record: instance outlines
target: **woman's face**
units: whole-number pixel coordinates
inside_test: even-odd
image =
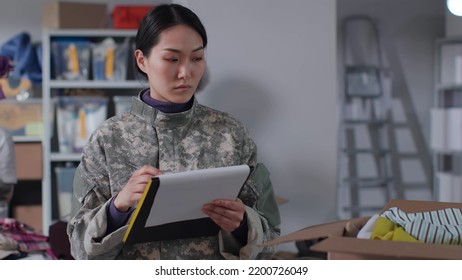
[[[185,25],[177,25],[165,30],[161,33],[159,42],[152,48],[150,53],[146,56],[139,50],[135,51],[136,62],[141,70],[147,74],[150,86],[150,94],[152,98],[160,101],[178,103],[185,103],[189,101],[195,92],[205,70],[206,65],[205,58],[205,52],[201,36],[193,29]]]

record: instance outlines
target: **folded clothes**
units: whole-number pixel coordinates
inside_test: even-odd
[[[0,260],[10,256],[11,255],[19,255],[20,252],[18,250],[18,244],[15,240],[0,233]]]
[[[371,235],[373,231],[374,227],[379,216],[379,214],[374,214],[359,231],[356,237],[358,238],[365,239],[371,239]]]
[[[438,210],[425,212],[411,213],[407,213],[396,207],[394,207],[385,211],[381,216],[400,226],[406,232],[416,239],[425,243],[448,244],[458,245],[462,244],[462,209],[454,208],[449,208]]]
[[[384,240],[400,241],[415,242],[421,242],[414,238],[402,228],[388,219],[381,216],[379,216],[376,221],[370,237],[370,239],[377,240],[375,239]]]

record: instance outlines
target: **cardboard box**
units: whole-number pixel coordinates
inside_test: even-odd
[[[442,245],[426,243],[417,243],[393,241],[360,239],[344,236],[345,228],[346,224],[350,221],[357,223],[362,223],[368,220],[368,216],[349,220],[344,220],[323,224],[311,226],[289,234],[268,242],[265,244],[272,245],[283,243],[324,238],[323,240],[314,244],[310,249],[314,251],[323,252],[327,252],[327,259],[334,259],[338,260],[343,259],[355,260],[378,259],[462,259],[462,247],[457,245]],[[392,200],[381,210],[384,211],[392,207],[397,207],[406,212],[413,213],[437,210],[447,208],[462,208],[462,203],[437,202],[431,201],[401,200]]]
[[[16,169],[16,175],[19,180],[41,180],[43,171],[42,166],[42,147],[40,143],[15,143]]]
[[[43,5],[42,14],[42,27],[55,29],[92,28],[106,28],[108,20],[108,11],[107,4],[101,3],[85,3],[61,1],[52,1],[54,2],[47,3]]]
[[[34,229],[35,232],[39,233],[43,233],[42,218],[42,206],[40,205],[28,205],[26,206],[18,206],[14,207],[13,211],[13,215],[15,219],[22,223],[26,224]]]

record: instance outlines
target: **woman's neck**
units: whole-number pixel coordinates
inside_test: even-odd
[[[179,113],[187,111],[192,108],[194,97],[191,98],[188,102],[184,103],[177,103],[160,101],[155,99],[150,96],[150,90],[146,90],[141,96],[142,101],[164,113]]]

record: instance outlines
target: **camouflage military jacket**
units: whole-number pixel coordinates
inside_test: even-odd
[[[279,227],[280,221],[279,213],[268,172],[263,164],[256,164],[256,147],[244,126],[226,113],[220,112],[199,104],[196,99],[191,109],[183,113],[166,114],[144,103],[139,96],[132,99],[131,111],[108,119],[94,132],[84,148],[80,164],[77,169],[74,179],[74,195],[73,210],[75,214],[69,222],[67,230],[71,245],[71,252],[76,259],[256,259],[269,258],[274,252],[274,247],[261,246],[265,241],[277,237],[280,233]],[[176,240],[169,240],[130,245],[122,243],[128,224],[105,236],[107,225],[107,207],[111,200],[127,183],[133,172],[144,165],[151,165],[158,168],[164,173],[236,165],[242,164],[256,166],[238,197],[246,204],[246,214],[248,226],[247,244],[242,245],[231,233],[220,231],[217,236]]]

